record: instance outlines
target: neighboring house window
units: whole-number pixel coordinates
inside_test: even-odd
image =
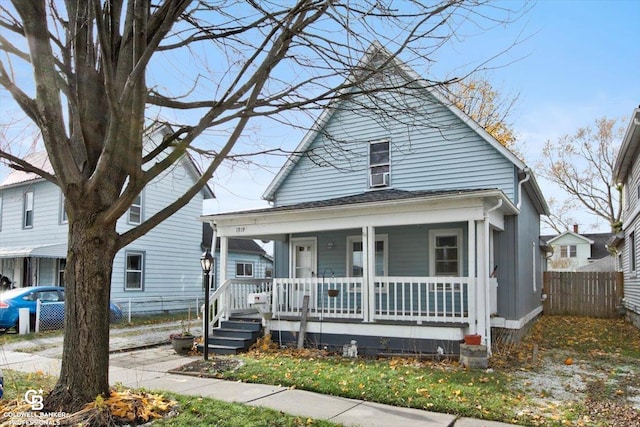
[[[362,237],[358,236],[349,236],[347,242],[347,247],[349,248],[348,259],[348,267],[349,277],[363,277],[364,261],[364,254]],[[375,251],[375,276],[385,276],[388,269],[388,254],[387,250],[388,246],[387,239],[389,238],[385,235],[376,236]]]
[[[142,200],[142,194],[139,194],[134,200],[131,205],[129,209],[128,218],[128,222],[131,224],[141,224],[143,215]]]
[[[635,232],[631,232],[629,236],[629,255],[630,271],[635,272],[636,270],[636,251]]]
[[[272,267],[266,267],[265,272],[265,278],[272,278],[273,276],[273,271]]]
[[[23,208],[23,228],[33,228],[34,206],[34,193],[32,190],[24,193]]]
[[[68,223],[68,219],[66,211],[64,206],[65,198],[63,193],[61,193],[59,215],[61,225],[62,224]]]
[[[236,277],[244,278],[253,277],[253,263],[251,262],[236,262]]]
[[[389,186],[390,182],[390,146],[389,141],[383,141],[381,142],[373,142],[369,144],[369,187],[372,188]]]
[[[573,258],[577,257],[577,245],[561,245],[560,248],[560,257],[563,258]]]
[[[125,290],[143,290],[144,266],[144,253],[140,252],[127,252],[126,255]]]
[[[430,238],[430,260],[431,274],[435,276],[461,276],[462,272],[462,229],[452,229],[450,230],[432,230],[429,232]]]
[[[2,219],[3,205],[2,201],[3,201],[1,194],[0,196],[0,230],[2,230]]]
[[[66,259],[59,259],[58,262],[58,286],[64,286],[65,284],[64,276],[66,265]]]

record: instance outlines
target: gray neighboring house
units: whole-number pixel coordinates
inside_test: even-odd
[[[202,220],[211,224],[223,243],[234,237],[274,241],[274,277],[268,303],[269,315],[268,325],[275,340],[290,342],[299,334],[303,304],[308,304],[307,340],[315,345],[339,348],[355,339],[360,351],[367,354],[389,351],[422,352],[454,352],[466,334],[479,334],[490,347],[492,326],[519,331],[542,312],[541,295],[545,251],[540,245],[540,216],[548,214],[548,207],[529,167],[400,61],[393,60],[388,72],[375,79],[375,84],[386,85],[385,79],[403,79],[409,84],[401,91],[382,91],[376,101],[405,110],[406,117],[390,118],[378,111],[361,108],[373,100],[357,93],[327,107],[294,151],[305,155],[291,155],[262,196],[272,204],[271,208],[203,216]],[[363,59],[363,67],[389,53],[375,43]],[[233,315],[221,294],[223,318]],[[221,292],[233,292],[223,276]]]
[[[39,285],[64,285],[64,269],[67,252],[68,223],[63,207],[63,194],[56,185],[31,173],[12,171],[0,185],[0,274],[9,278],[15,287]],[[202,234],[202,225],[197,219],[202,213],[203,199],[214,197],[210,187],[205,187],[182,209],[148,233],[118,252],[113,264],[111,297],[115,300],[129,299],[139,301],[181,299],[174,307],[166,304],[162,307],[184,308],[186,303],[195,308],[196,298],[202,298],[202,273],[200,265]],[[118,222],[117,228],[121,232],[135,226],[166,206],[168,195],[185,192],[201,174],[190,157],[185,155],[174,167],[150,182],[130,209]],[[52,174],[53,172],[45,152],[38,152],[26,159]],[[145,144],[147,149],[160,141],[166,133],[163,127],[151,133]],[[134,310],[143,306],[132,304]]]
[[[623,186],[622,196],[623,200],[622,223],[622,231],[611,239],[610,246],[617,247],[624,275],[624,293],[623,304],[627,316],[634,324],[640,328],[640,260],[638,256],[640,249],[638,242],[640,233],[640,107],[634,110],[623,140],[614,168],[613,178],[614,182]]]

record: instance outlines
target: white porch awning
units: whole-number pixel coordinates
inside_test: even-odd
[[[67,254],[67,243],[61,244],[54,244],[38,245],[18,247],[4,247],[0,248],[0,258],[22,258],[26,257],[47,258],[66,258]]]

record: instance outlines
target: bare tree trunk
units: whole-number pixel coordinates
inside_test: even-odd
[[[65,276],[65,329],[62,368],[58,382],[46,400],[47,410],[72,412],[81,409],[86,403],[94,400],[99,395],[106,395],[109,391],[108,369],[109,363],[109,302],[113,260],[117,251],[117,235],[115,231],[115,224],[106,225],[91,215],[84,215],[91,219],[81,218],[74,220],[70,216],[69,229],[69,246]]]

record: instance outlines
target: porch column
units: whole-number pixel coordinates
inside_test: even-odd
[[[375,254],[375,246],[373,252],[371,249],[371,241],[375,242],[375,232],[372,226],[366,226],[362,228],[363,271],[362,280],[363,280],[361,297],[363,317],[363,322],[369,322],[373,321],[373,315],[375,308],[375,296],[373,292],[372,280],[375,275],[375,258],[372,259],[371,253]]]
[[[478,280],[476,270],[476,259],[477,255],[476,238],[476,220],[468,220],[468,277],[473,281],[469,285],[469,292],[473,292],[469,295],[474,295],[474,298],[468,298],[470,323],[469,328],[469,332],[472,334],[476,334],[478,330],[477,319],[477,312],[478,288],[477,290]]]
[[[225,236],[220,236],[220,255],[219,278],[219,286],[223,285],[227,278],[228,254],[228,238]],[[221,299],[222,305],[219,309],[223,312],[223,319],[228,321],[230,313],[229,292],[225,290],[225,295]]]
[[[488,298],[489,286],[488,287],[489,270],[488,266],[489,260],[488,253],[489,249],[488,234],[488,217],[482,221],[478,221],[476,226],[478,254],[477,255],[477,266],[478,270],[476,284],[477,282],[476,300],[477,306],[476,310],[477,320],[477,333],[482,335],[484,343],[488,345],[489,335],[489,308],[486,302]]]

